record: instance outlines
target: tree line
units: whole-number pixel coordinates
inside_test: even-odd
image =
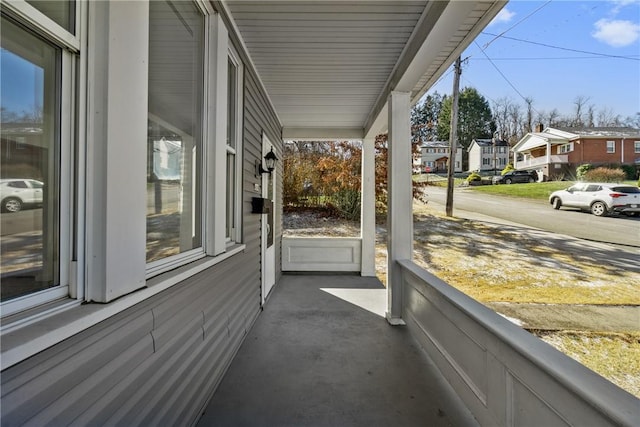
[[[563,116],[556,108],[548,112],[535,110],[533,98],[526,98],[524,104],[520,104],[509,98],[501,98],[491,103],[473,87],[466,87],[460,91],[459,104],[458,130],[458,144],[467,149],[473,139],[496,137],[513,145],[528,133],[535,130],[536,124],[541,123],[545,126],[569,128],[590,127],[627,127],[640,128],[640,111],[631,117],[622,117],[610,108],[597,109],[590,101],[590,97],[578,96],[573,100],[573,112]],[[421,143],[436,140],[449,141],[452,103],[452,97],[436,92],[425,96],[411,111],[412,138],[414,143]]]

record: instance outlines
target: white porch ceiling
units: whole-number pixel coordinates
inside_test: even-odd
[[[462,51],[502,8],[506,2],[501,0],[407,1],[402,0],[286,1],[259,1],[229,0],[225,2],[230,17],[236,25],[261,80],[283,125],[285,138],[363,138],[386,130],[386,101],[391,90],[410,91],[414,102],[436,81]]]

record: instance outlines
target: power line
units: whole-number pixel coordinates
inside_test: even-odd
[[[521,57],[503,58],[505,57],[497,58],[492,58],[493,61],[529,61],[533,60],[537,61],[544,60],[570,60],[593,59],[612,59],[599,56],[573,56],[571,57]],[[473,60],[479,61],[477,60],[483,61],[487,58],[474,58]],[[630,60],[634,57],[629,57]]]
[[[474,41],[477,47],[480,48],[481,52],[496,70],[503,78],[512,88],[525,102],[527,104],[531,105],[531,108],[536,114],[541,115],[530,103],[530,102],[510,81],[502,72],[485,52],[485,51],[481,49],[479,45]]]
[[[482,50],[486,49],[487,47],[497,39],[504,36],[506,33],[520,24],[530,17],[549,4],[552,0],[548,0],[548,1],[530,13],[510,27],[498,35],[493,35],[496,36],[492,40],[485,44],[483,49]]]
[[[501,38],[536,45],[545,47],[555,49],[573,52],[592,55],[609,58],[626,59],[631,60],[640,61],[640,58],[625,56],[607,54],[603,53],[586,51],[550,45],[548,44],[530,41],[501,35],[496,35],[492,33],[482,32],[481,34],[492,36],[501,37]],[[484,49],[483,49],[478,46],[481,50],[484,54]]]

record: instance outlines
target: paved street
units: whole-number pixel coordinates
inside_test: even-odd
[[[523,225],[574,237],[605,243],[635,247],[640,248],[640,217],[615,216],[607,217],[597,217],[589,213],[566,209],[556,211],[545,201],[534,201],[481,194],[467,188],[455,188],[454,193],[454,216],[463,217],[473,216],[478,214],[492,217],[497,221],[501,220]],[[427,190],[429,203],[442,205],[443,211],[446,200],[446,188],[429,186]]]

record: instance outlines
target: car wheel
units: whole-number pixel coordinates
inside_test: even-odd
[[[558,210],[562,206],[562,202],[561,202],[560,198],[557,197],[552,200],[552,205],[554,209]]]
[[[5,199],[2,201],[2,209],[6,212],[17,212],[21,210],[22,206],[22,201],[19,199],[14,197],[10,197]]]
[[[513,181],[509,178],[508,177],[505,181],[506,184],[511,184],[512,182]]]
[[[594,202],[591,206],[591,213],[596,216],[606,216],[608,212],[608,210],[606,204],[602,202],[598,201]]]

